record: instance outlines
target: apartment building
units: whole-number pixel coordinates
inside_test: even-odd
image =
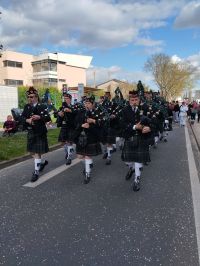
[[[48,87],[53,86],[62,89],[63,84],[67,84],[68,87],[73,87],[78,86],[79,83],[86,85],[86,70],[90,65],[92,58],[91,56],[78,55],[61,53],[45,53],[35,56],[30,54],[26,54],[12,51],[4,51],[0,59],[0,85],[16,86],[25,85],[23,86]]]

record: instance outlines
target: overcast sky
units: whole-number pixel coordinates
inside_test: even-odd
[[[133,0],[20,0],[0,0],[0,10],[2,13],[0,23],[0,43],[3,43],[4,48],[27,53],[36,54],[46,51],[51,52],[59,52],[88,55],[93,56],[91,68],[87,71],[88,83],[93,85],[94,81],[94,71],[96,84],[115,78],[132,82],[136,82],[140,79],[147,85],[153,86],[151,74],[144,72],[144,65],[148,58],[153,54],[161,52],[180,60],[188,60],[198,68],[200,69],[200,1],[174,0],[143,0],[139,1]]]

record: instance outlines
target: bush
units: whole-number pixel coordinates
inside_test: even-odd
[[[60,92],[57,88],[51,87],[50,86],[49,90],[51,97],[53,103],[56,109],[57,109],[61,106],[62,102],[62,95],[61,90]],[[18,87],[18,100],[19,108],[22,109],[24,108],[24,106],[27,102],[26,96],[26,92],[28,89],[28,87],[23,86],[19,86],[21,87]],[[42,99],[45,93],[47,88],[40,87],[42,88],[37,88],[39,92],[39,96],[41,100]]]
[[[20,109],[23,109],[25,104],[27,103],[26,94],[26,92],[28,88],[26,87],[20,87],[22,86],[18,87],[18,105]]]

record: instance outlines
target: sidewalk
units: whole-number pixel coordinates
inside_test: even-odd
[[[197,122],[197,120],[195,120],[194,124],[191,124],[189,120],[188,122],[188,126],[191,127],[192,130],[195,136],[195,140],[196,139],[199,150],[200,150],[200,123]]]

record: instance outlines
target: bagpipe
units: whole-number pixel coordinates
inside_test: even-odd
[[[68,106],[66,103],[67,102],[63,102],[61,107],[57,110],[56,111],[55,113],[54,111],[54,116],[56,119],[56,121],[57,127],[61,127],[64,120],[66,124],[67,123],[69,118],[68,119],[68,113],[64,110],[67,108],[71,110],[71,114],[72,112],[75,116],[79,111],[84,111],[85,109],[84,105],[81,103],[77,103],[73,105]],[[63,114],[63,116],[59,116],[59,112],[62,112]]]
[[[108,117],[108,114],[106,110],[102,105],[99,104],[98,103],[92,111],[87,111],[86,109],[85,113],[86,121],[88,117],[89,118],[95,119],[98,125],[101,126],[103,125]]]
[[[115,95],[112,100],[109,100],[109,99],[105,97],[105,98],[102,105],[100,105],[100,109],[101,108],[103,113],[103,117],[104,125],[107,127],[109,127],[113,120],[120,119],[122,110],[125,106],[127,103],[123,96],[123,95],[119,87],[118,86],[115,90]]]

